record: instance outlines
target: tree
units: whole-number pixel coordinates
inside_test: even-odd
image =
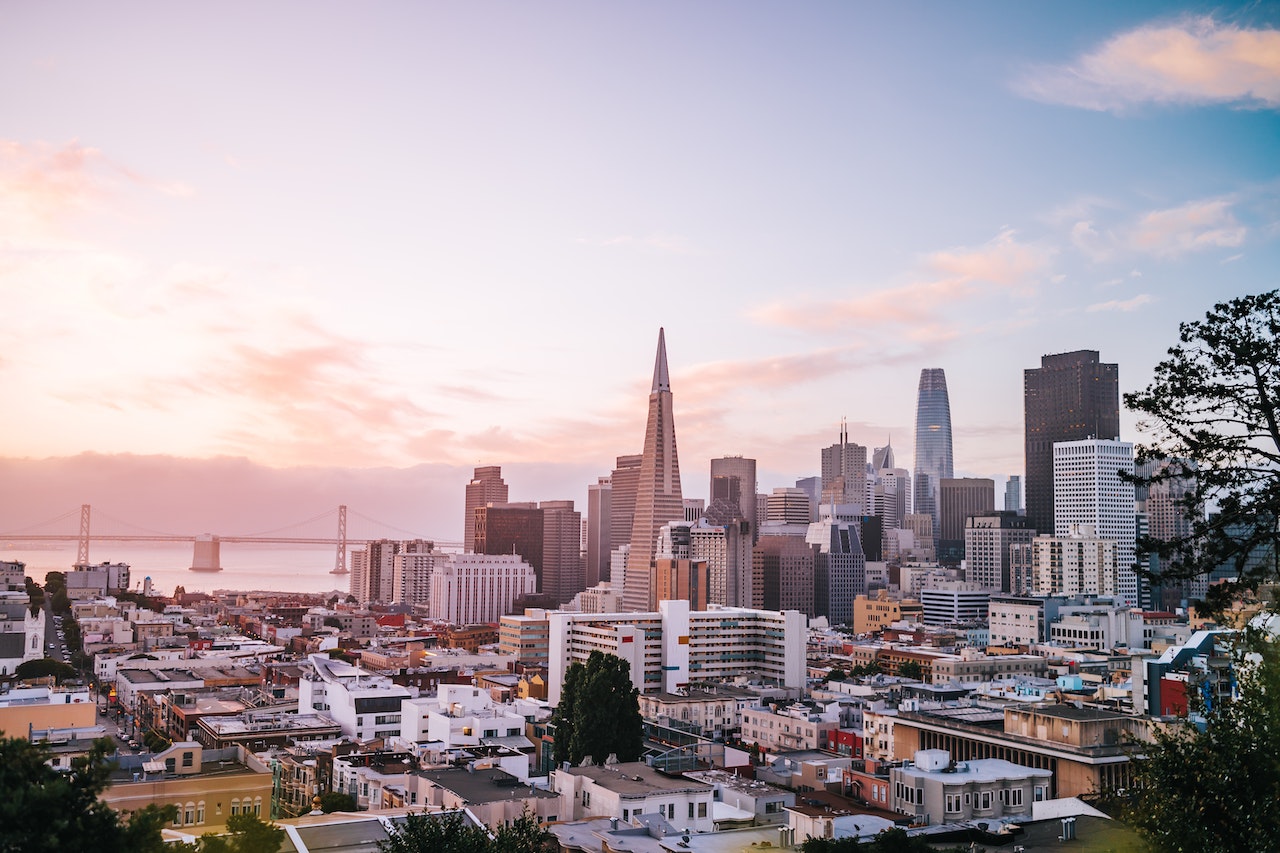
[[[486,832],[468,821],[460,811],[436,815],[409,813],[404,822],[393,826],[387,839],[378,842],[378,850],[382,853],[487,853],[491,850],[489,837]]]
[[[16,677],[23,680],[43,677],[53,675],[58,683],[75,678],[77,674],[76,670],[68,664],[49,658],[41,658],[23,662],[15,668],[14,673]]]
[[[899,665],[897,671],[899,676],[906,679],[921,680],[923,677],[923,669],[921,665],[918,661],[908,660]]]
[[[202,835],[197,850],[201,853],[278,853],[284,841],[285,831],[271,823],[262,821],[258,816],[250,814],[236,814],[229,817],[227,821],[228,835],[206,833]]]
[[[1127,406],[1140,414],[1139,428],[1152,436],[1150,442],[1137,448],[1138,473],[1133,479],[1140,488],[1168,482],[1190,484],[1178,503],[1187,523],[1182,534],[1159,540],[1147,536],[1139,541],[1139,554],[1156,554],[1160,560],[1160,579],[1191,579],[1221,566],[1229,569],[1239,582],[1216,587],[1210,609],[1220,609],[1239,587],[1255,589],[1260,582],[1277,578],[1277,519],[1280,514],[1280,327],[1280,290],[1218,303],[1200,320],[1179,325],[1179,343],[1168,350],[1168,357],[1155,367],[1153,382],[1144,390],[1123,395]],[[1217,512],[1206,515],[1204,509],[1216,504]],[[1159,463],[1151,471],[1143,467],[1148,463]]]
[[[336,811],[347,812],[357,811],[358,805],[356,801],[349,793],[338,791],[330,791],[320,795],[320,808],[325,813],[331,813]]]
[[[500,826],[495,834],[491,848],[496,853],[554,853],[558,848],[554,835],[541,824],[536,815],[527,808],[511,823]]]
[[[1280,509],[1280,290],[1216,304],[1201,321],[1180,324],[1179,341],[1156,368],[1153,381],[1144,391],[1124,395],[1126,404],[1141,414],[1140,428],[1152,434],[1151,442],[1139,448],[1137,486],[1187,483],[1178,504],[1186,523],[1178,534],[1163,539],[1143,538],[1138,550],[1160,558],[1159,579],[1191,579],[1222,567],[1236,580],[1210,587],[1209,610],[1221,614],[1238,592],[1277,578],[1277,525]],[[1132,782],[1127,789],[1112,792],[1126,817],[1160,850],[1233,851],[1280,849],[1280,653],[1274,635],[1251,625],[1233,638],[1232,675],[1238,682],[1233,700],[1209,706],[1192,690],[1189,717],[1156,732],[1152,743],[1135,746]],[[1215,504],[1218,512],[1206,514],[1205,508]]]
[[[1197,692],[1191,695],[1193,715],[1155,733],[1155,740],[1134,761],[1134,779],[1129,789],[1117,793],[1122,815],[1143,833],[1157,851],[1239,851],[1280,850],[1280,735],[1280,710],[1275,697],[1280,696],[1280,650],[1273,639],[1266,639],[1250,629],[1247,641],[1238,645],[1233,663],[1239,675],[1239,698],[1207,708]],[[1202,724],[1193,718],[1203,714]]]
[[[581,763],[587,756],[600,766],[613,754],[621,762],[638,761],[643,752],[643,721],[639,711],[638,690],[631,682],[629,664],[616,656],[593,650],[585,665],[579,662],[572,664],[566,674],[561,697],[551,721],[555,726],[555,753],[557,762]]]
[[[174,807],[147,807],[122,822],[118,814],[98,798],[107,786],[112,765],[106,758],[113,746],[109,738],[96,740],[87,756],[74,759],[69,773],[58,772],[45,763],[50,757],[47,747],[19,738],[0,738],[0,853],[39,853],[43,851],[161,851],[161,829],[177,816]]]

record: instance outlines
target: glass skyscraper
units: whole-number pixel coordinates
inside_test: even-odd
[[[918,392],[915,443],[914,480],[914,513],[932,516],[935,537],[940,529],[938,497],[941,479],[953,479],[953,446],[949,399],[944,369],[939,368],[926,368],[921,371]]]

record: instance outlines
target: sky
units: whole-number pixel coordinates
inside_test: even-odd
[[[1179,327],[1224,299],[1276,288],[1280,257],[1280,6],[1167,3],[735,3],[13,3],[0,6],[0,327],[0,528],[19,529],[85,503],[141,526],[296,521],[345,502],[370,517],[445,539],[461,538],[463,487],[474,465],[502,465],[514,500],[576,499],[623,454],[640,452],[658,328],[665,327],[685,496],[705,498],[712,456],[756,457],[761,492],[813,474],[846,417],[851,440],[873,447],[892,441],[899,465],[910,468],[919,370],[944,367],[950,391],[957,476],[1004,478],[1023,469],[1022,372],[1048,353],[1093,348],[1118,365],[1122,392],[1144,387]],[[1142,439],[1126,412],[1122,439]]]

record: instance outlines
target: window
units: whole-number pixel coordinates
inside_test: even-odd
[[[961,796],[958,794],[947,794],[945,806],[946,812],[951,813],[959,813],[961,810]]]
[[[194,753],[190,752],[183,752],[182,765],[185,769],[193,766]]]
[[[688,805],[688,817],[693,818],[695,814],[695,805],[692,801]]]
[[[707,802],[699,802],[698,805],[698,818],[707,818]]]
[[[196,808],[196,823],[201,824],[205,823],[205,801],[198,801]]]
[[[239,799],[233,799],[231,803],[230,815],[234,816],[235,815],[239,814],[239,807],[240,803]]]
[[[194,803],[188,802],[185,806],[183,823],[187,824],[191,824],[195,822],[195,814]]]
[[[992,795],[990,791],[984,791],[980,793],[980,802],[979,809],[984,810],[990,809],[992,804]]]

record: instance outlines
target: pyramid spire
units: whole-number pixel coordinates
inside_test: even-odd
[[[651,392],[670,391],[670,385],[665,342],[664,329],[660,327],[657,352],[654,371],[653,381]]]

